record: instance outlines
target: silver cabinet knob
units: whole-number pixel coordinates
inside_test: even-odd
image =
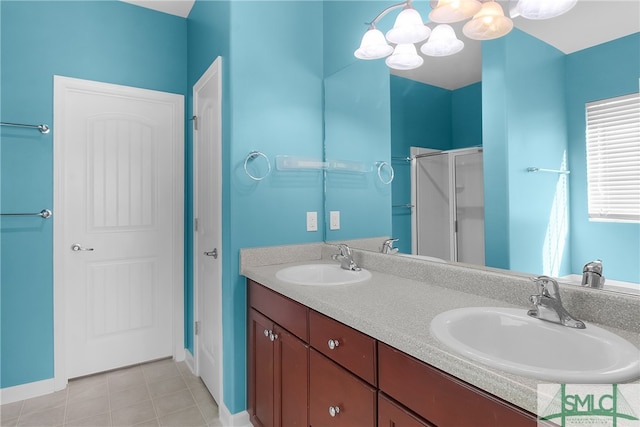
[[[270,333],[271,332],[267,329],[266,328],[263,332],[265,337],[269,337]]]
[[[340,343],[339,342],[337,339],[331,339],[329,340],[328,341],[328,345],[329,349],[333,350],[338,347]]]
[[[94,248],[85,248],[80,245],[81,244],[75,243],[71,246],[72,251],[94,251]]]
[[[277,339],[278,339],[278,334],[276,333],[271,332],[270,336],[269,337],[271,341],[273,341]]]
[[[340,413],[340,409],[339,406],[335,405],[337,406],[330,406],[329,409],[329,413],[331,417],[335,417]]]

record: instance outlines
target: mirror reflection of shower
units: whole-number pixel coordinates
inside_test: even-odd
[[[454,261],[480,265],[485,265],[484,240],[484,204],[482,148],[476,148],[442,151],[411,147],[412,167],[411,181],[412,205],[412,254],[439,258],[448,261]]]

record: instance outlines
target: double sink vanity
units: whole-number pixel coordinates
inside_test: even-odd
[[[614,383],[637,382],[640,377],[640,301],[639,297],[568,286],[559,287],[565,309],[587,326],[581,330],[527,316],[530,296],[538,291],[529,277],[492,269],[466,267],[356,250],[352,256],[360,271],[345,270],[335,259],[336,247],[325,243],[241,250],[241,274],[247,277],[249,324],[248,367],[248,406],[253,426],[332,426],[466,426],[535,426],[537,422],[537,385],[544,383]]]

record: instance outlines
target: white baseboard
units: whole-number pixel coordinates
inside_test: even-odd
[[[195,364],[195,360],[193,356],[189,350],[188,349],[184,349],[184,361],[187,366],[190,370],[190,371],[193,375],[197,375],[196,373]]]
[[[231,414],[226,406],[223,401],[219,405],[219,415],[220,425],[223,427],[252,427],[250,420],[249,414],[247,411],[243,411],[236,414]]]
[[[11,403],[55,392],[55,383],[53,378],[51,379],[43,380],[20,385],[0,389],[0,404],[4,404]]]

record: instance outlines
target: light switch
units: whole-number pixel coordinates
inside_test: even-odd
[[[330,211],[330,230],[339,230],[340,228],[340,212],[338,211]]]
[[[318,227],[317,222],[317,212],[307,212],[306,222],[307,226],[307,231],[317,231]]]

